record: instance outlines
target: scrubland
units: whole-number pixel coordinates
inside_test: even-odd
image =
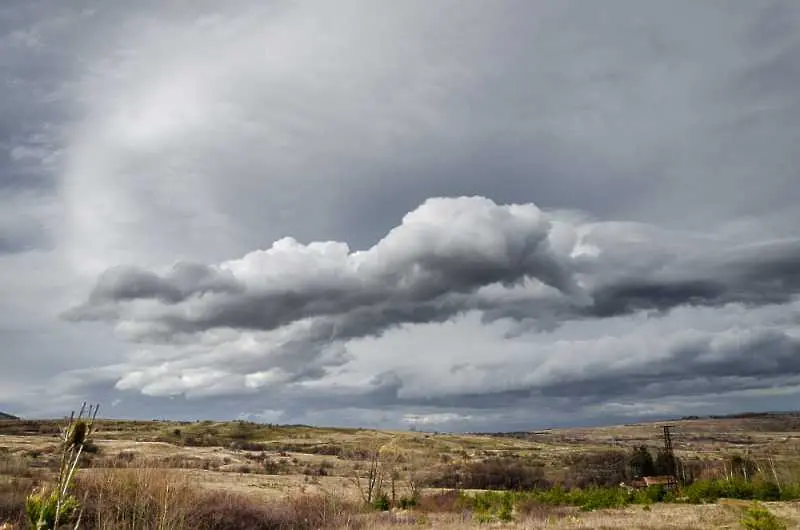
[[[62,522],[85,529],[200,530],[349,528],[353,529],[420,528],[594,528],[603,529],[800,528],[800,421],[796,414],[674,421],[675,472],[681,483],[675,490],[657,486],[639,490],[621,486],[638,475],[658,472],[665,465],[660,424],[641,424],[589,429],[565,429],[503,434],[452,434],[268,425],[243,422],[98,421],[79,456],[79,465],[68,492],[77,505]],[[25,499],[56,481],[64,447],[61,421],[0,420],[0,520],[16,528],[29,528]]]

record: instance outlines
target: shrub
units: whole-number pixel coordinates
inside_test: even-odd
[[[583,453],[577,453],[570,456],[567,461],[569,469],[564,481],[565,486],[583,488],[591,486],[616,486],[630,477],[630,458],[620,451],[607,451],[605,452]]]
[[[800,497],[800,490],[790,484],[781,489],[775,483],[763,480],[750,482],[740,478],[735,478],[731,480],[721,479],[703,480],[697,481],[684,489],[683,493],[689,503],[696,503],[713,502],[720,498],[727,498],[749,500],[771,501],[782,500],[792,500]]]
[[[518,491],[549,487],[550,483],[545,479],[543,467],[540,463],[532,463],[510,458],[497,458],[469,464],[465,467],[462,486],[469,489],[510,490]]]
[[[732,473],[738,477],[745,478],[753,477],[758,472],[758,466],[752,459],[738,455],[732,455],[728,463]]]
[[[512,492],[487,492],[479,493],[473,496],[463,496],[461,499],[463,505],[473,511],[473,515],[477,521],[484,523],[499,521],[508,521],[512,520],[513,509],[517,498]]]
[[[644,502],[638,502],[641,504],[645,504],[662,502],[667,498],[668,492],[667,488],[661,484],[656,484],[648,487],[642,492],[644,496]]]
[[[234,450],[249,451],[254,452],[263,451],[265,447],[263,443],[254,442],[243,440],[236,440],[230,443],[230,449]]]
[[[426,512],[455,512],[462,508],[461,496],[457,491],[452,490],[430,495],[424,495],[419,498],[417,502],[417,509]]]
[[[31,494],[27,497],[25,505],[29,523],[32,528],[50,530],[61,526],[67,523],[72,517],[78,508],[79,504],[76,498],[71,495],[64,496],[59,494],[56,490],[43,489],[40,492]]]
[[[388,495],[383,493],[376,497],[373,501],[372,505],[376,510],[383,511],[387,511],[391,509],[391,502]]]
[[[781,490],[779,486],[773,482],[763,481],[758,481],[753,483],[754,489],[754,497],[756,500],[767,501],[777,501],[781,499]]]
[[[577,498],[580,499],[580,507],[582,511],[592,511],[600,509],[615,508],[623,507],[631,503],[633,496],[628,492],[619,488],[613,488],[594,487],[583,490]]]
[[[26,499],[25,508],[30,526],[37,530],[53,530],[67,523],[78,510],[79,504],[71,492],[73,488],[75,474],[82,459],[83,452],[89,442],[89,438],[95,428],[95,420],[99,407],[89,405],[88,410],[85,401],[77,415],[73,412],[62,431],[62,451],[56,485],[41,488],[39,492],[31,493]],[[82,512],[76,517],[80,519]]]
[[[457,488],[461,487],[464,480],[465,472],[460,466],[446,466],[444,469],[430,476],[427,481],[427,485],[432,487],[447,488]]]
[[[658,452],[654,461],[655,473],[659,475],[675,475],[677,468],[677,462],[673,454],[669,452],[666,452],[662,447]]]
[[[516,511],[527,519],[551,521],[561,519],[568,516],[574,509],[567,507],[550,505],[542,502],[538,499],[531,497],[525,497],[516,502]]]
[[[780,490],[780,500],[786,501],[791,500],[795,500],[800,499],[800,483],[796,483],[792,484],[788,484],[784,485]]]
[[[766,508],[758,503],[754,503],[753,507],[747,509],[743,517],[740,522],[743,527],[747,530],[786,530],[787,526]]]
[[[632,476],[634,477],[651,475],[655,475],[655,466],[653,458],[647,446],[643,445],[635,448],[628,461],[628,465]]]
[[[132,451],[122,451],[116,455],[116,463],[120,465],[130,464],[136,457],[137,453]]]
[[[401,509],[410,509],[418,505],[418,499],[412,496],[408,497],[405,496],[400,498],[398,504]]]

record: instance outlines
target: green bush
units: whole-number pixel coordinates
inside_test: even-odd
[[[409,509],[417,506],[418,502],[418,498],[414,496],[408,497],[403,496],[399,500],[399,507],[402,509]]]
[[[765,481],[756,481],[752,482],[746,481],[742,478],[735,478],[731,480],[719,479],[698,481],[684,489],[684,494],[688,502],[697,504],[708,502],[714,502],[720,498],[730,498],[748,500],[772,501],[781,500],[791,500],[800,498],[800,488],[789,484],[781,490],[776,483]]]
[[[67,523],[79,506],[77,499],[73,496],[67,496],[62,499],[61,511],[58,515],[58,521],[56,521],[56,515],[59,497],[56,491],[47,492],[43,491],[38,493],[34,493],[28,496],[26,500],[26,511],[31,528],[38,529],[54,529]]]
[[[780,491],[780,500],[787,501],[800,499],[800,483],[791,484],[783,485]]]
[[[617,488],[610,488],[592,487],[581,491],[582,502],[579,502],[581,510],[586,511],[592,511],[600,509],[613,508],[619,508],[630,504],[634,497],[633,493]]]
[[[765,481],[754,482],[754,498],[763,501],[777,501],[781,499],[781,490],[777,484]]]
[[[526,505],[549,506],[572,506],[584,511],[620,508],[631,505],[640,505],[647,509],[653,504],[663,502],[687,502],[696,504],[716,502],[719,498],[729,498],[758,501],[791,500],[800,498],[800,485],[785,485],[780,489],[776,484],[766,481],[749,482],[735,478],[731,480],[722,479],[698,481],[679,492],[661,485],[651,486],[645,489],[631,490],[619,487],[596,487],[566,489],[562,486],[555,486],[549,489],[531,490],[522,492],[502,491],[486,491],[474,494],[456,493],[454,508],[471,511],[476,520],[485,522],[509,520],[514,510]]]
[[[489,491],[471,495],[462,495],[459,504],[463,507],[471,510],[476,520],[483,523],[502,521],[506,522],[513,520],[513,512],[515,504],[526,495],[509,492],[499,492]]]
[[[783,522],[762,505],[754,503],[753,507],[747,509],[744,516],[739,523],[747,530],[786,530],[787,526]]]
[[[374,499],[372,504],[374,509],[381,511],[389,511],[391,508],[391,502],[387,494],[383,494],[379,495]]]

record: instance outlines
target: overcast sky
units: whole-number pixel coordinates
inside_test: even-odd
[[[13,0],[0,5],[0,410],[33,417],[60,416],[85,399],[102,403],[103,416],[132,418],[246,418],[269,422],[458,430],[513,430],[697,414],[798,408],[800,390],[800,3],[787,1],[350,1],[103,1]]]

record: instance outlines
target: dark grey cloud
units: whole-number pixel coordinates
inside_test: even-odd
[[[639,366],[592,374],[582,379],[549,382],[540,391],[545,396],[573,397],[584,399],[607,400],[614,397],[633,396],[640,398],[658,398],[677,393],[681,395],[695,395],[718,394],[728,391],[764,387],[766,381],[773,382],[800,376],[800,340],[780,331],[765,331],[742,338],[720,340],[706,337],[673,346],[667,356],[650,362],[646,360]]]
[[[741,303],[751,305],[761,305],[790,302],[800,290],[800,240],[792,239],[753,245],[742,245],[729,249],[709,248],[708,254],[700,259],[682,260],[678,254],[667,271],[653,271],[651,278],[637,278],[635,274],[618,280],[613,284],[601,285],[594,294],[593,313],[599,317],[641,310],[663,310],[683,304],[700,305],[722,305],[732,303]]]
[[[186,263],[178,263],[163,277],[151,272],[128,266],[115,267],[104,272],[100,277],[90,295],[91,302],[98,304],[106,302],[121,302],[139,299],[153,298],[165,303],[173,304],[184,301],[193,296],[201,296],[206,293],[230,293],[243,294],[244,289],[230,273],[226,274],[205,265]]]

